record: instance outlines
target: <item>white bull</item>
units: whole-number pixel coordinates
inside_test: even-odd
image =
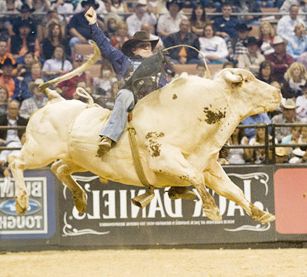
[[[217,161],[220,150],[242,119],[253,114],[276,110],[281,100],[279,90],[257,79],[248,71],[241,69],[224,69],[212,80],[191,76],[181,76],[160,90],[155,91],[139,101],[134,110],[132,123],[136,130],[139,150],[145,174],[151,185],[156,188],[195,186],[202,200],[204,211],[208,217],[214,220],[220,219],[219,212],[205,186],[209,187],[219,194],[238,204],[254,219],[264,223],[274,220],[274,216],[267,212],[260,210],[246,199],[243,193],[230,179]],[[94,104],[86,104],[76,100],[65,100],[55,93],[47,89],[54,99],[31,117],[26,130],[26,141],[22,148],[20,156],[13,159],[9,164],[16,182],[16,208],[19,213],[24,213],[28,205],[28,198],[23,177],[23,170],[43,167],[53,162],[52,170],[61,181],[68,186],[73,195],[76,207],[82,214],[86,210],[86,192],[70,177],[73,172],[89,171],[105,179],[129,185],[143,186],[138,177],[132,157],[127,131],[123,135],[119,142],[102,158],[96,156],[99,138],[99,131],[110,115],[110,111]]]

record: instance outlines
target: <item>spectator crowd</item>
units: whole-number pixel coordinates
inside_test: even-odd
[[[283,99],[280,109],[272,113],[253,116],[243,120],[242,125],[258,124],[258,128],[236,128],[227,145],[245,145],[256,146],[263,145],[266,140],[281,146],[268,155],[278,162],[302,163],[307,161],[306,147],[292,146],[286,147],[282,145],[307,144],[307,127],[276,127],[273,132],[261,124],[307,123],[307,2],[296,0],[232,0],[228,1],[196,0],[187,1],[181,0],[53,0],[0,0],[0,110],[1,126],[15,126],[24,125],[32,114],[47,103],[45,95],[39,92],[38,87],[43,82],[64,74],[79,66],[89,57],[80,50],[80,46],[87,45],[92,36],[84,14],[90,6],[98,13],[98,25],[103,29],[113,46],[119,48],[138,31],[147,31],[152,38],[160,39],[156,49],[169,48],[168,55],[172,63],[179,66],[190,64],[197,65],[198,75],[204,76],[204,65],[220,65],[220,68],[231,67],[244,68],[251,71],[257,78],[281,89]],[[75,94],[76,87],[81,86],[89,92],[100,105],[112,109],[115,96],[121,84],[110,65],[102,58],[97,76],[93,76],[89,71],[62,83],[57,88],[66,99],[79,98]],[[228,148],[221,150],[221,161],[232,164],[263,163],[266,158],[263,148]],[[22,135],[21,130],[0,130],[0,142],[1,146],[22,145]],[[268,16],[262,12],[270,8],[277,12]],[[170,70],[168,74],[170,79],[176,75],[176,70]],[[200,52],[184,46],[172,48],[177,45],[188,45],[199,50]],[[7,164],[5,159],[0,161],[0,165]]]

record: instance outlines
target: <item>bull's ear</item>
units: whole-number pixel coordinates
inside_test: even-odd
[[[229,70],[225,70],[224,73],[224,79],[229,82],[234,83],[239,83],[243,81],[242,75],[237,74]]]

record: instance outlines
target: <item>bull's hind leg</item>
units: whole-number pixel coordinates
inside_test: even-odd
[[[59,160],[55,162],[54,162],[51,167],[51,171],[55,174],[60,181],[67,186],[70,191],[71,191],[75,206],[79,212],[80,213],[82,214],[86,212],[87,204],[87,197],[86,193],[82,187],[77,183],[75,182],[71,176],[72,173],[76,172],[80,172],[84,171],[83,169],[73,164],[62,161],[64,160]]]
[[[275,220],[275,216],[267,212],[261,210],[247,200],[244,195],[242,190],[232,182],[223,169],[219,163],[214,162],[206,172],[204,173],[206,184],[212,189],[222,196],[223,196],[241,206],[251,218],[264,224],[269,222]]]
[[[195,169],[184,157],[179,149],[170,145],[162,145],[156,141],[151,138],[147,145],[150,153],[149,164],[150,168],[156,173],[160,175],[165,175],[173,177],[179,181],[183,181],[192,185],[196,188],[200,196],[203,203],[203,208],[205,213],[207,217],[213,220],[221,220],[218,207],[217,207],[213,198],[208,192],[205,187],[204,180],[202,173]]]
[[[32,149],[24,145],[21,151],[18,155],[9,156],[9,167],[15,181],[15,187],[16,193],[15,191],[16,201],[16,213],[21,215],[25,213],[28,208],[29,196],[25,185],[23,173],[25,169],[32,169],[41,168],[48,165],[52,160],[48,156],[43,153],[38,153],[34,151],[29,151]]]

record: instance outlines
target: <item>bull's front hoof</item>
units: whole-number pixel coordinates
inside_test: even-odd
[[[275,220],[275,216],[272,214],[268,212],[262,210],[255,206],[256,205],[251,204],[251,206],[250,206],[252,214],[251,213],[251,218],[256,221],[260,222],[261,224],[265,224],[271,222]]]
[[[204,209],[205,214],[210,220],[215,221],[220,221],[222,220],[222,216],[221,216],[218,208],[216,207],[209,209]]]
[[[74,204],[80,215],[84,214],[86,212],[87,208],[87,194],[82,190],[83,191],[75,192],[73,195]]]
[[[196,200],[197,198],[196,194],[192,191],[191,191],[184,187],[171,187],[168,192],[169,198],[173,200],[179,199],[190,200]]]
[[[29,197],[27,193],[25,192],[23,192],[16,196],[16,214],[19,215],[24,215],[26,212],[28,208],[29,202]]]

